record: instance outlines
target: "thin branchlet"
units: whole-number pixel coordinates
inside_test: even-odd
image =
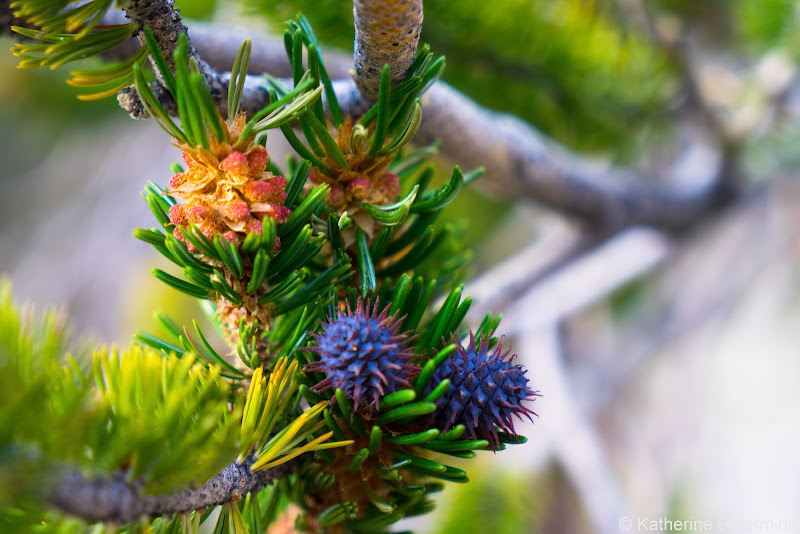
[[[234,462],[202,485],[172,494],[155,496],[143,494],[136,484],[129,483],[119,476],[91,478],[76,470],[65,470],[56,475],[50,485],[48,501],[62,512],[93,522],[128,523],[144,517],[155,517],[187,512],[243,499],[248,492],[257,492],[267,484],[287,474],[295,466],[291,461],[272,468],[253,472],[250,468],[256,458],[251,456],[243,462]]]
[[[159,48],[170,69],[174,72],[175,66],[173,54],[177,48],[180,35],[188,31],[174,5],[174,0],[130,0],[124,7],[125,17],[138,24],[140,28],[149,27],[152,31]],[[198,69],[203,76],[210,91],[215,100],[220,103],[226,103],[228,86],[227,81],[201,57],[189,38],[189,56],[196,60]],[[134,119],[147,116],[134,87],[128,87],[118,92],[118,102]],[[177,115],[177,106],[171,94],[165,88],[155,67],[158,78],[157,82],[151,85],[153,92],[168,113]],[[146,46],[143,33],[140,32],[138,38],[142,46]],[[222,112],[226,111],[222,105]]]

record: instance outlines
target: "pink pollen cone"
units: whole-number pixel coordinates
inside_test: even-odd
[[[379,178],[379,186],[390,201],[396,199],[399,194],[401,189],[398,177],[396,174],[386,173]]]
[[[291,214],[291,210],[287,207],[282,205],[276,207],[275,213],[274,217],[277,223],[283,223],[288,219]]]
[[[233,201],[226,207],[227,215],[231,220],[236,222],[241,221],[245,219],[250,215],[250,211],[248,206],[245,202],[237,201]]]
[[[263,225],[261,221],[256,219],[254,219],[247,223],[247,231],[258,234],[263,234]]]
[[[344,191],[339,185],[335,184],[330,184],[330,191],[327,198],[327,204],[331,206],[339,206],[344,204],[345,200]]]
[[[358,199],[362,199],[367,197],[371,190],[371,185],[367,177],[362,176],[356,178],[348,184],[347,188],[347,192],[355,198]]]
[[[169,187],[172,189],[176,189],[182,185],[185,181],[184,173],[176,173],[170,178],[169,183]]]
[[[220,169],[231,174],[246,174],[249,170],[249,165],[246,157],[241,153],[237,151],[233,151],[220,163]]]
[[[250,170],[253,175],[256,175],[262,172],[266,169],[269,159],[268,153],[265,147],[258,145],[251,149],[247,156],[248,163]]]
[[[171,222],[177,226],[182,226],[187,224],[187,221],[184,204],[176,204],[171,206],[169,210],[169,218]]]
[[[244,194],[246,198],[252,202],[264,202],[268,201],[274,192],[274,188],[272,184],[266,181],[255,181],[247,183],[244,187]]]
[[[285,179],[281,176],[276,176],[271,179],[271,183],[272,185],[275,190],[285,190],[287,183]]]
[[[189,219],[194,223],[198,224],[204,220],[208,215],[208,209],[203,206],[197,205],[189,207],[184,211]]]

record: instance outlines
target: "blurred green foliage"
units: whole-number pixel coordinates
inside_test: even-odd
[[[789,37],[789,31],[795,29],[795,22],[793,14],[797,2],[790,0],[735,0],[732,4],[738,37],[753,48],[757,52],[761,52],[776,45],[781,41]]]
[[[485,467],[480,471],[473,468],[470,472],[470,484],[449,487],[449,505],[445,505],[435,532],[442,534],[483,534],[487,533],[508,534],[533,533],[539,531],[537,523],[547,505],[546,492],[538,492],[535,484],[526,476],[514,475]]]
[[[423,38],[449,59],[445,79],[486,106],[515,114],[570,146],[591,150],[603,149],[622,154],[635,129],[656,118],[656,112],[664,106],[673,86],[664,60],[645,40],[631,33],[625,34],[594,1],[504,0],[500,2],[464,1],[426,2],[426,21]]]
[[[711,33],[726,44],[757,56],[776,46],[791,46],[796,53],[800,52],[795,36],[797,24],[796,3],[792,0],[705,0],[701,2],[694,0],[651,0],[652,4],[665,12],[678,16],[693,27],[702,28],[704,32]]]
[[[217,0],[175,0],[175,5],[179,10],[183,17],[195,19],[208,19],[212,17],[217,6]]]

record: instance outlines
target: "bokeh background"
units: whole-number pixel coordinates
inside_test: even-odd
[[[518,428],[530,441],[497,456],[487,452],[469,466],[472,483],[447,489],[436,515],[406,523],[407,528],[436,533],[642,532],[640,518],[710,521],[714,532],[800,532],[800,209],[800,181],[800,96],[797,72],[800,44],[798,1],[787,0],[427,0],[422,39],[449,59],[444,79],[486,107],[519,116],[569,148],[611,162],[650,171],[669,166],[696,140],[686,134],[698,106],[713,115],[716,132],[735,145],[743,198],[678,237],[637,228],[564,266],[503,306],[505,330],[542,397],[534,403],[540,418]],[[17,297],[41,305],[64,304],[76,330],[109,343],[128,344],[135,330],[156,331],[152,310],[163,310],[184,322],[201,315],[196,303],[171,291],[148,274],[152,267],[170,268],[132,235],[133,228],[151,225],[147,207],[137,194],[148,179],[164,184],[179,153],[155,124],[129,120],[112,99],[79,103],[64,71],[19,71],[11,53],[0,53],[0,271],[11,275]],[[523,276],[578,231],[575,225],[529,201],[513,199],[477,185],[447,209],[452,220],[465,223],[475,262],[471,274],[490,292],[500,265],[504,276]],[[349,2],[186,0],[177,2],[186,17],[244,26],[251,35],[282,32],[281,20],[304,10],[323,42],[346,53],[352,50],[352,10]],[[681,61],[663,41],[680,37],[688,43]],[[269,150],[280,160],[286,148],[273,133]],[[695,93],[686,90],[687,72]]]

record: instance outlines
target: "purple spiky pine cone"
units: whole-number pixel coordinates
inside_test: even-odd
[[[369,303],[358,299],[355,313],[347,303],[347,312],[323,325],[323,333],[311,335],[317,340],[317,346],[301,349],[318,354],[320,360],[305,365],[304,372],[324,373],[326,377],[311,389],[316,392],[339,388],[353,404],[354,411],[366,410],[371,416],[379,407],[380,397],[411,386],[410,382],[420,371],[419,367],[408,362],[419,355],[406,350],[407,343],[415,338],[410,331],[399,333],[401,319],[397,319],[396,315],[388,316],[389,305],[378,314],[378,301],[370,312]]]
[[[467,435],[474,440],[479,437],[488,440],[493,450],[500,444],[496,427],[516,436],[512,417],[521,418],[525,416],[532,420],[533,411],[523,405],[523,401],[532,401],[539,393],[529,389],[524,367],[512,363],[516,355],[506,358],[512,350],[502,353],[502,338],[490,353],[489,346],[491,336],[483,337],[477,343],[471,331],[469,345],[465,348],[454,338],[457,350],[436,369],[427,387],[426,395],[445,379],[450,379],[450,386],[446,392],[436,403],[436,409],[431,415],[430,423],[437,425],[444,432],[460,424],[465,424]]]

